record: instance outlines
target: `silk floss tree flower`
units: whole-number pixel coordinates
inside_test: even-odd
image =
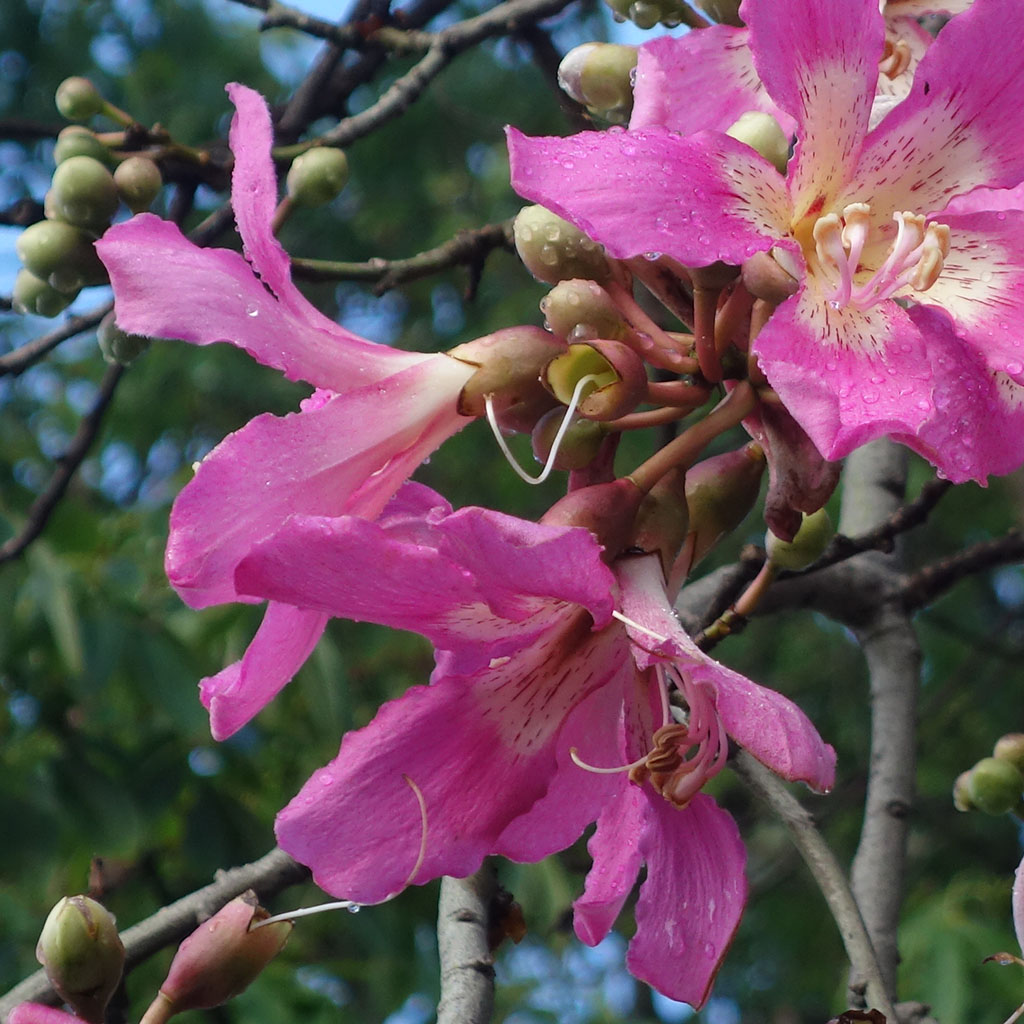
[[[718,132],[702,131],[686,136],[662,126],[534,140],[509,130],[513,184],[521,194],[568,219],[620,258],[663,252],[687,267],[705,266],[719,260],[737,265],[766,252],[795,279],[795,294],[779,304],[750,347],[770,385],[826,458],[836,459],[879,436],[891,436],[923,454],[954,482],[1010,471],[1024,458],[1024,317],[1019,300],[1024,251],[1024,213],[1014,210],[947,212],[950,201],[977,188],[1011,189],[1024,179],[1024,153],[1014,129],[1024,108],[1024,52],[1001,42],[1024,31],[1024,9],[1012,0],[980,0],[950,21],[920,61],[909,94],[873,130],[868,130],[886,28],[876,0],[796,0],[781,9],[769,0],[746,0],[742,9],[755,68],[770,98],[796,125],[797,144],[784,176],[749,147]],[[687,102],[666,78],[660,88]]]
[[[481,389],[498,392],[498,408],[514,407],[536,377],[536,365],[565,347],[539,328],[513,328],[462,346],[452,354],[413,354],[364,340],[325,317],[304,298],[291,279],[289,257],[271,232],[278,192],[271,152],[272,126],[265,100],[252,90],[234,83],[227,88],[236,108],[229,137],[233,154],[232,205],[245,253],[196,247],[174,224],[145,213],[110,229],[96,247],[111,276],[118,326],[132,333],[179,339],[200,345],[226,340],[293,380],[309,381],[316,389],[295,415],[260,415],[221,442],[201,463],[173,506],[165,565],[170,580],[185,602],[196,609],[231,601],[252,601],[236,592],[233,570],[255,542],[270,535],[291,513],[377,515],[403,481],[435,448],[483,411]],[[213,735],[222,740],[240,728],[286,684],[312,651],[326,623],[324,614],[271,601],[257,635],[241,660],[201,683],[201,696],[210,713]],[[479,387],[469,383],[494,363],[500,364]],[[520,366],[508,367],[513,352]]]
[[[589,848],[595,863],[574,912],[578,937],[592,945],[605,937],[646,863],[628,962],[634,974],[674,998],[702,1004],[740,918],[745,899],[744,852],[734,821],[700,788],[724,766],[729,735],[784,777],[827,790],[834,779],[834,753],[795,704],[703,655],[681,629],[670,607],[658,554],[604,560],[618,545],[603,546],[589,529],[552,522],[532,523],[479,507],[453,511],[438,494],[409,482],[378,518],[293,516],[275,536],[256,545],[235,571],[239,592],[422,633],[436,646],[436,668],[429,682],[384,705],[369,725],[344,736],[337,758],[315,774],[278,817],[276,831],[281,848],[312,868],[317,884],[340,898],[374,904],[411,883],[476,871],[487,854],[533,862],[571,845],[591,822],[599,822]],[[634,485],[620,481],[587,490],[619,500]]]

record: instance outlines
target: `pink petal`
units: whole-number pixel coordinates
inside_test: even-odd
[[[7,1016],[7,1024],[81,1024],[81,1018],[75,1015],[54,1007],[38,1003],[24,1002],[15,1006]]]
[[[774,115],[788,135],[796,129],[794,120],[779,109],[767,94],[753,65],[748,30],[717,24],[705,30],[690,32],[681,37],[663,36],[639,47],[630,129],[663,127],[687,136],[705,128],[725,132],[744,113],[757,110]]]
[[[738,263],[789,234],[790,209],[783,179],[775,169],[747,146],[719,133],[699,133],[687,139],[661,128],[624,132],[585,132],[569,138],[528,138],[510,127],[507,132],[514,188],[523,196],[548,208],[603,244],[611,256],[625,258],[653,252],[668,254],[686,265],[706,265],[717,260]]]
[[[951,213],[969,213],[1005,210],[1024,210],[1024,183],[1009,189],[994,189],[981,187],[953,199],[943,212],[942,217],[943,222]]]
[[[809,277],[803,290],[778,308],[752,345],[763,371],[789,411],[827,459],[837,459],[873,439],[892,433],[913,433],[932,414],[932,371],[923,337],[896,302],[886,301],[861,312],[851,306],[833,310],[813,277]]]
[[[1024,953],[1024,859],[1016,870],[1014,884],[1012,892],[1012,910],[1014,925],[1018,943]]]
[[[528,812],[545,794],[556,768],[556,752],[564,747],[560,730],[573,708],[589,694],[615,682],[621,666],[612,656],[617,630],[579,633],[577,612],[549,617],[547,639],[472,677],[437,677],[430,687],[414,687],[399,699],[385,705],[368,727],[345,735],[338,758],[311,778],[277,819],[277,840],[289,854],[311,867],[318,885],[340,897],[374,903],[401,889],[409,880],[424,829],[419,807],[406,777],[420,789],[425,802],[427,850],[413,881],[422,882],[446,873],[461,877],[473,872],[516,818]],[[532,857],[550,854],[542,833],[537,849],[519,851]]]
[[[648,866],[636,908],[637,930],[628,950],[627,965],[633,974],[667,996],[700,1008],[708,997],[714,978],[736,930],[746,901],[745,850],[733,818],[706,795],[699,793],[683,811],[653,795],[648,798],[647,823],[641,842],[641,853]]]
[[[773,0],[746,0],[743,16],[749,28],[755,66],[772,100],[796,119],[798,143],[788,172],[798,216],[824,199],[825,206],[849,179],[867,131],[884,42],[884,25],[877,0],[844,0],[839,9],[834,0],[791,0],[781,5]]]
[[[327,615],[272,602],[268,605],[262,624],[241,660],[227,667],[215,676],[201,679],[200,694],[203,705],[209,710],[212,737],[219,741],[227,739],[246,724],[275,697],[294,676],[312,652],[326,625]]]
[[[457,413],[457,395],[474,369],[440,354],[366,388],[307,405],[301,412],[280,418],[264,413],[221,442],[206,458],[174,504],[166,558],[167,575],[184,600],[194,608],[238,599],[233,577],[235,567],[255,543],[273,534],[291,514],[375,516],[414,468],[470,420]]]
[[[648,810],[648,800],[643,789],[628,783],[622,776],[619,780],[617,794],[607,804],[597,822],[597,829],[587,845],[594,864],[587,876],[584,894],[574,902],[574,930],[581,941],[590,946],[597,945],[608,934],[632,889],[643,860],[640,844]]]
[[[308,302],[282,304],[266,289],[240,254],[225,249],[201,249],[184,238],[177,226],[148,213],[111,227],[95,246],[109,273],[115,296],[115,310],[119,326],[129,332],[188,341],[202,346],[223,340],[247,351],[255,360],[280,370],[290,380],[302,379],[342,393],[432,358],[387,348],[357,338],[319,314]]]
[[[948,23],[919,64],[909,97],[889,114],[868,139],[845,201],[866,202],[886,211],[903,210],[925,213],[942,210],[952,197],[969,192],[978,186],[1013,187],[1024,178],[1024,149],[1019,146],[1014,132],[1006,130],[1024,106],[1024,48],[1006,45],[1006,40],[1024,37],[1024,10],[1016,0],[993,0],[975,5]],[[990,58],[994,52],[1001,56],[996,62]]]

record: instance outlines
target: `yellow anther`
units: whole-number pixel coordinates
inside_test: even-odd
[[[879,72],[892,80],[905,72],[909,67],[912,55],[909,45],[904,39],[887,39],[883,56],[879,64]]]

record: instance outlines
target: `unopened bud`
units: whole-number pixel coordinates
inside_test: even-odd
[[[101,112],[105,104],[103,97],[89,79],[77,75],[66,79],[58,86],[55,96],[55,104],[62,116],[74,121],[84,121]]]
[[[490,396],[500,425],[506,430],[529,432],[543,414],[553,407],[554,401],[542,384],[540,378],[542,370],[555,356],[566,351],[565,343],[539,327],[524,325],[502,329],[449,350],[449,356],[478,368],[461,392],[457,409],[464,416],[482,416],[485,412],[485,399]]]
[[[91,241],[80,229],[62,221],[41,221],[31,225],[20,234],[15,245],[17,255],[27,270],[59,291],[76,292],[83,287],[103,283],[106,279],[106,273]]]
[[[689,516],[686,497],[685,470],[675,467],[661,477],[645,497],[637,516],[632,546],[646,552],[658,552],[666,579],[689,532]]]
[[[108,313],[101,321],[97,329],[97,341],[104,360],[110,364],[128,365],[151,345],[152,339],[147,336],[132,334],[123,331],[116,324],[113,313]]]
[[[161,173],[156,163],[147,157],[141,156],[132,156],[120,163],[113,172],[113,178],[120,196],[133,214],[146,211],[160,192],[163,182]]]
[[[743,23],[739,15],[741,0],[694,0],[695,6],[708,15],[717,23],[729,25],[736,27],[742,27]]]
[[[252,927],[269,916],[259,905],[254,894],[249,891],[232,900],[182,942],[175,955],[158,996],[168,1004],[172,1013],[218,1006],[241,993],[282,949],[293,927],[291,921],[281,921],[259,928]]]
[[[293,161],[286,178],[287,193],[296,204],[313,207],[327,204],[337,197],[348,182],[349,172],[347,157],[341,149],[326,147],[315,147],[301,154]]]
[[[108,226],[118,206],[119,200],[118,191],[112,174],[100,161],[88,156],[75,156],[64,161],[57,167],[53,177],[51,189],[53,204],[61,219],[77,226],[100,232]]]
[[[553,333],[572,343],[599,339],[624,340],[630,331],[620,311],[606,291],[594,281],[578,279],[559,282],[540,303],[540,308],[545,317],[546,324]]]
[[[17,313],[32,314],[51,318],[56,316],[66,308],[75,298],[75,294],[58,291],[45,281],[23,268],[16,275],[12,293],[12,307]]]
[[[44,925],[37,945],[36,956],[58,994],[81,1017],[93,1024],[103,1021],[105,1009],[122,976],[125,954],[113,916],[100,904],[85,895],[63,898],[51,911]]]
[[[554,358],[545,369],[543,379],[556,398],[565,405],[570,404],[577,387],[586,376],[596,378],[583,385],[578,404],[579,413],[588,419],[613,420],[633,411],[646,395],[648,382],[643,362],[631,348],[620,342],[604,340],[571,344],[565,353]]]
[[[74,156],[88,156],[99,161],[104,162],[110,158],[110,151],[91,130],[81,125],[70,125],[61,130],[57,137],[54,148],[53,157],[55,164],[59,164]]]
[[[513,226],[516,248],[524,264],[534,277],[550,284],[575,278],[591,279],[602,283],[611,276],[612,267],[602,247],[578,229],[542,206],[532,205],[523,208],[516,217]]]
[[[596,421],[583,418],[575,413],[563,435],[553,465],[554,469],[561,471],[575,471],[588,467],[599,452],[607,431]],[[539,419],[531,434],[532,447],[535,458],[542,464],[547,462],[556,436],[562,425],[566,412],[564,408],[560,406],[550,410]]]
[[[743,114],[726,130],[725,134],[749,146],[776,167],[780,174],[785,174],[789,157],[789,140],[776,119],[768,113],[757,111],[748,111]]]
[[[638,55],[636,47],[618,44],[591,42],[576,47],[569,51],[559,65],[558,80],[561,87],[569,96],[588,108],[591,113],[616,123],[623,123],[628,120],[633,104],[633,77]]]
[[[777,305],[796,293],[800,287],[800,281],[794,277],[768,252],[760,252],[746,260],[742,267],[742,280],[748,292],[755,297]]]
[[[955,781],[952,790],[952,798],[955,809],[961,812],[968,812],[976,808],[970,796],[970,781],[971,771],[969,770],[960,774]]]
[[[580,488],[570,492],[552,506],[539,522],[548,525],[583,527],[595,535],[604,549],[602,558],[609,563],[624,550],[632,539],[633,526],[643,495],[637,486],[628,477]]]
[[[604,0],[613,11],[613,16],[620,21],[628,19],[642,29],[652,28],[659,23],[667,27],[677,27],[683,19],[686,5],[682,0]]]
[[[771,532],[767,531],[765,543],[768,560],[779,569],[801,570],[815,562],[824,552],[835,533],[826,509],[822,508],[811,514],[803,514],[802,522],[792,541],[784,541]]]
[[[994,746],[993,757],[1007,761],[1012,764],[1024,774],[1024,733],[1010,733],[999,738]]]
[[[1008,761],[993,757],[981,759],[970,771],[967,789],[970,800],[975,807],[985,813],[992,815],[1001,815],[1014,809],[1020,800],[1024,787],[1024,778],[1016,767]]]

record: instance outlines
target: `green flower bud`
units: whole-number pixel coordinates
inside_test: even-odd
[[[56,316],[66,308],[75,298],[75,294],[58,291],[47,282],[39,278],[26,269],[21,269],[16,276],[12,294],[12,306],[15,311],[24,314],[32,314],[51,318]]]
[[[670,576],[673,566],[690,530],[685,480],[685,469],[675,467],[660,478],[643,500],[635,522],[635,531],[632,546],[647,552],[658,552],[667,581]]]
[[[570,345],[567,352],[554,358],[545,369],[542,379],[558,400],[566,406],[570,403],[577,385],[585,377],[597,378],[584,385],[578,403],[578,411],[586,418],[604,421],[616,419],[634,410],[646,395],[648,382],[643,362],[630,347],[617,341],[596,340]]]
[[[953,802],[955,809],[961,812],[967,812],[976,809],[970,796],[970,784],[971,770],[960,773],[953,785],[952,796]]]
[[[132,156],[120,163],[113,172],[113,178],[120,196],[133,214],[146,211],[160,192],[163,182],[160,170],[154,161],[145,156]]]
[[[107,363],[113,364],[128,365],[150,346],[153,339],[147,336],[125,333],[116,324],[112,311],[102,319],[97,329],[97,340],[102,356]]]
[[[616,123],[625,123],[629,118],[633,103],[633,75],[637,62],[637,48],[625,45],[591,42],[576,47],[568,52],[559,65],[558,82],[565,92],[595,115]]]
[[[683,0],[604,0],[611,9],[616,20],[621,21],[628,19],[642,29],[653,28],[658,22],[667,27],[677,27],[682,21],[686,6]]]
[[[85,121],[102,111],[105,104],[104,99],[91,81],[83,77],[75,76],[65,79],[58,87],[55,97],[55,103],[58,110],[63,116],[72,121]]]
[[[630,331],[618,308],[605,290],[593,281],[574,279],[559,282],[540,303],[540,308],[545,317],[546,325],[553,333],[572,343],[599,339],[624,340]]]
[[[86,156],[74,156],[64,161],[57,167],[53,177],[51,189],[54,207],[63,221],[101,233],[110,223],[119,203],[118,190],[111,172],[99,160]]]
[[[105,1009],[122,976],[125,954],[113,916],[100,904],[86,896],[75,896],[63,899],[51,911],[43,927],[36,950],[37,957],[58,994],[83,1018],[91,1024],[102,1023]]]
[[[76,292],[83,287],[104,283],[106,279],[106,272],[89,237],[77,228],[62,221],[41,221],[26,228],[17,239],[15,247],[19,258],[27,270],[59,291]]]
[[[789,157],[789,141],[778,122],[772,115],[758,111],[746,111],[726,131],[727,135],[749,146],[775,166],[781,174],[785,174]]]
[[[554,468],[561,471],[573,471],[583,469],[591,463],[598,453],[606,434],[605,429],[597,422],[574,414],[568,427],[564,434],[554,462]],[[539,463],[546,464],[556,435],[561,427],[566,411],[564,407],[557,407],[548,411],[537,423],[531,435],[533,453]]]
[[[737,27],[742,27],[743,23],[739,15],[740,0],[694,0],[695,5],[717,23],[731,25]]]
[[[1008,761],[1024,774],[1024,733],[1011,733],[998,738],[993,751],[993,756],[998,759]]]
[[[992,815],[1001,815],[1014,809],[1024,791],[1024,778],[1016,767],[1008,761],[993,757],[981,759],[971,770],[967,786],[969,797],[974,806],[983,812]]]
[[[523,207],[515,219],[513,227],[516,248],[523,263],[536,279],[551,284],[575,278],[590,279],[601,283],[611,277],[612,267],[602,247],[566,221],[539,205]]]
[[[88,156],[101,162],[107,162],[110,158],[110,151],[100,140],[94,132],[81,125],[71,125],[61,130],[57,137],[53,155],[55,164],[60,164],[73,156]]]
[[[779,569],[798,570],[806,568],[819,558],[834,535],[834,530],[826,509],[820,509],[810,515],[804,514],[802,523],[792,541],[783,541],[770,531],[767,532],[765,544],[768,560]]]
[[[296,157],[287,173],[286,184],[287,195],[298,205],[314,207],[324,205],[335,199],[349,181],[349,170],[347,157],[341,149],[317,146]]]

